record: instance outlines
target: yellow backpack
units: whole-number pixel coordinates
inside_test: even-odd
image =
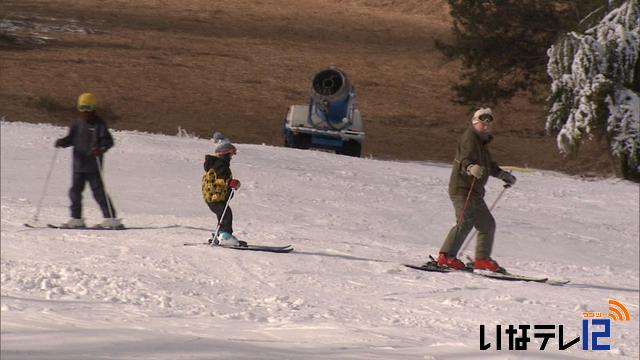
[[[205,202],[222,202],[226,199],[229,189],[226,183],[226,179],[218,179],[214,169],[210,169],[203,175],[202,180],[202,192],[203,198]]]

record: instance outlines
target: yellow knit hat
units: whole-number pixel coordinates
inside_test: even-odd
[[[83,112],[88,112],[95,111],[97,108],[97,100],[95,96],[91,93],[82,93],[78,98],[77,103],[77,107],[78,111]]]

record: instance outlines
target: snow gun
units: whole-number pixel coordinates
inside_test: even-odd
[[[356,97],[353,86],[344,72],[334,67],[330,67],[317,73],[312,77],[311,94],[307,105],[291,105],[284,121],[284,140],[286,147],[303,149],[316,148],[333,150],[338,154],[360,157],[362,145],[365,134],[363,130],[361,115],[356,106]]]

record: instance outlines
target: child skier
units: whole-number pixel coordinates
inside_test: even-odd
[[[238,240],[233,234],[232,222],[233,218],[232,211],[228,204],[232,193],[230,189],[237,190],[240,186],[240,182],[232,177],[230,166],[231,157],[236,154],[236,147],[222,134],[216,131],[213,136],[214,146],[214,155],[205,155],[204,169],[205,173],[202,178],[202,192],[204,200],[212,212],[215,212],[218,222],[218,233],[214,240],[215,233],[214,232],[208,242],[224,246],[246,246],[246,243]]]
[[[101,209],[104,219],[100,226],[108,228],[117,228],[122,227],[121,220],[116,218],[116,213],[112,203],[105,191],[101,173],[103,164],[103,154],[114,145],[113,139],[104,121],[96,114],[97,102],[95,95],[88,93],[84,93],[79,96],[77,103],[78,116],[69,129],[67,136],[56,140],[55,147],[62,148],[73,146],[73,170],[72,185],[69,191],[70,202],[71,218],[63,227],[74,228],[81,228],[86,226],[82,217],[82,195],[86,182],[90,184],[94,197]]]

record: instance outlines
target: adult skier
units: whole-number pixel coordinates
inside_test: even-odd
[[[493,245],[496,223],[484,200],[485,186],[490,176],[498,177],[509,185],[515,184],[516,178],[511,173],[504,171],[492,159],[488,146],[493,137],[491,131],[493,116],[490,108],[481,108],[474,113],[471,122],[471,126],[464,132],[459,141],[449,183],[449,195],[455,209],[457,223],[449,232],[440,250],[437,262],[439,266],[460,270],[465,269],[465,264],[456,257],[465,239],[474,226],[478,232],[475,256],[473,264],[474,269],[498,272],[505,271],[490,257]]]
[[[230,162],[232,157],[237,151],[234,145],[221,133],[215,132],[213,136],[214,146],[214,155],[209,154],[205,155],[204,169],[205,173],[202,178],[202,190],[203,198],[211,211],[216,214],[219,228],[216,238],[210,238],[209,243],[214,242],[219,245],[226,246],[233,246],[246,245],[246,243],[239,241],[233,234],[233,226],[232,228],[233,216],[232,211],[228,204],[231,194],[230,188],[236,190],[240,187],[240,181],[233,178],[230,166]]]
[[[72,185],[69,191],[71,218],[68,222],[64,223],[62,227],[77,228],[86,227],[82,214],[82,194],[86,182],[89,182],[94,197],[101,209],[104,219],[100,226],[110,228],[122,227],[121,220],[116,218],[116,211],[105,190],[102,177],[103,156],[105,152],[113,146],[114,142],[106,124],[96,113],[97,107],[97,101],[95,95],[88,93],[83,93],[78,97],[77,104],[78,115],[69,128],[67,136],[56,140],[54,147],[65,148],[73,145],[73,166]]]

